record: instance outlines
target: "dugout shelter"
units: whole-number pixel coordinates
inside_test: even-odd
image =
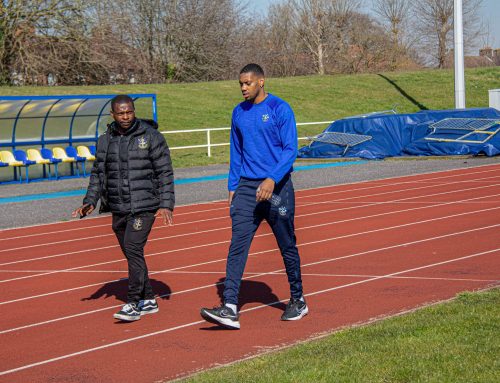
[[[9,151],[13,152],[20,149],[26,151],[31,148],[38,149],[61,147],[75,147],[79,145],[94,146],[100,134],[104,133],[111,118],[109,113],[111,100],[116,94],[83,94],[79,95],[15,96],[0,96],[0,151]],[[128,94],[134,100],[137,117],[157,120],[157,103],[155,94]],[[5,180],[8,167],[0,167],[0,182]],[[74,173],[72,166],[68,174]]]

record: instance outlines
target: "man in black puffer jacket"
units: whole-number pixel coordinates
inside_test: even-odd
[[[156,121],[136,119],[133,100],[128,95],[118,95],[111,100],[111,115],[114,120],[108,127],[107,131],[98,138],[96,157],[90,177],[88,189],[82,205],[72,213],[73,217],[84,217],[93,211],[100,199],[100,212],[112,211],[112,226],[124,254],[128,262],[128,271],[129,277],[127,302],[114,318],[125,321],[134,321],[140,319],[141,315],[158,312],[158,306],[148,276],[148,271],[144,257],[144,247],[156,216],[160,216],[166,225],[173,225],[174,193],[173,170],[168,146],[163,135],[158,131]]]

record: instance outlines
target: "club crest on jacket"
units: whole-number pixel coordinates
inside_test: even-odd
[[[144,138],[143,136],[138,138],[138,145],[139,149],[147,149],[148,147],[148,143],[145,137]]]

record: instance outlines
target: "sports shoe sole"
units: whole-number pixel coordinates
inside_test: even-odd
[[[140,320],[140,315],[138,316],[131,316],[117,313],[113,315],[114,318],[123,321],[130,322]]]
[[[281,320],[286,321],[292,321],[299,320],[304,317],[304,316],[308,314],[309,311],[307,305],[304,310],[298,316],[291,318],[281,318]]]
[[[141,317],[143,315],[153,314],[159,312],[159,308],[156,308],[154,309],[143,311],[141,309],[140,313]]]
[[[203,309],[200,311],[202,318],[211,323],[221,325],[229,329],[240,329],[240,325],[239,321],[235,321],[228,318],[223,318],[213,315]]]

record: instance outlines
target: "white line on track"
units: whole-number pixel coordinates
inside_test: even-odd
[[[442,203],[435,205],[428,205],[428,206],[389,212],[369,216],[359,217],[352,219],[340,221],[334,221],[327,224],[327,225],[346,222],[392,214],[400,212],[405,212],[450,204],[454,204],[475,200],[482,199],[498,195],[488,195],[465,200]],[[33,259],[13,261],[0,264],[0,266],[15,264],[37,260],[53,258],[61,256],[74,254],[104,249],[109,248],[118,247],[118,245],[113,245],[94,249],[90,248],[77,251],[40,257]],[[329,213],[344,210],[349,210],[356,209],[368,206],[378,205],[376,204],[368,204],[359,206],[337,209],[329,210],[325,210],[318,212],[299,215],[298,217],[302,217]],[[224,228],[215,229],[204,231],[186,233],[178,236],[187,236],[227,229],[231,227],[226,227]],[[112,263],[119,262],[124,262],[123,258],[118,260],[103,262],[97,264],[82,266],[76,268],[68,269],[71,270],[78,269],[84,267],[89,267]],[[164,252],[150,254],[145,256],[147,257],[160,254],[165,254],[171,252],[175,252],[183,250],[183,249],[177,249]],[[452,191],[432,194],[433,197],[441,194],[448,194],[465,191],[469,189],[463,189],[459,191]],[[165,239],[170,239],[177,236],[167,236],[167,237],[152,239],[150,241]],[[422,198],[426,196],[408,197],[397,201],[419,198]],[[485,186],[471,189],[476,191],[481,188],[487,188],[490,186]],[[312,227],[303,227],[296,229],[298,231],[307,229]],[[22,277],[9,280],[10,281],[28,278],[28,277]],[[258,237],[265,236],[270,234],[261,234],[256,236]],[[204,244],[202,247],[212,245],[210,244]],[[0,280],[0,284],[6,281],[4,280]],[[193,248],[183,248],[186,250]],[[29,277],[37,276],[39,275],[33,275]],[[219,242],[215,244],[221,244]]]
[[[417,277],[390,277],[396,279],[434,280],[447,281],[460,281],[483,282],[500,282],[498,279],[486,279],[456,278],[430,277],[421,276]],[[213,271],[191,271],[181,270],[171,271],[149,270],[150,273],[159,273],[177,275],[181,275],[185,274],[190,275],[218,275],[225,276],[225,270]],[[354,274],[342,274],[320,273],[303,273],[302,271],[301,276],[322,277],[338,277],[345,278],[356,277],[363,278],[380,276],[378,275]],[[74,271],[66,271],[66,273],[86,273],[90,274],[109,273],[125,274],[127,270],[78,270]],[[36,272],[34,271],[6,270],[0,270],[0,272],[17,273]],[[277,276],[286,275],[286,271],[274,272],[268,274]],[[245,275],[261,275],[266,274],[263,272],[245,272]],[[58,270],[35,270],[37,271],[52,272]]]
[[[83,250],[27,259],[2,263],[0,263],[0,266],[4,266],[13,264],[57,257],[67,255],[90,251],[105,249],[114,247],[119,248],[117,244],[103,247],[93,248],[88,247]],[[495,184],[491,185],[468,188],[463,188],[459,190],[453,190],[445,192],[428,194],[427,195],[410,197],[394,200],[391,202],[404,201],[422,198],[430,196],[434,197],[440,195],[456,193],[465,191],[476,190],[493,187],[500,186],[500,184]],[[73,240],[68,240],[27,246],[0,250],[0,252],[14,251],[41,246],[45,246],[69,242],[79,240],[85,240],[105,237],[106,236],[114,236],[114,234],[105,234],[103,235],[89,237]],[[149,239],[148,242],[153,242],[161,240],[167,240],[181,236],[188,236],[208,232],[210,231],[201,231]],[[376,194],[371,194],[334,200],[334,202],[341,202],[366,197],[373,197],[379,195],[393,194],[393,191]],[[190,224],[218,220],[229,220],[229,217],[226,215],[222,217],[211,218],[197,221],[192,221],[184,224]],[[372,203],[360,202],[366,204],[364,205],[352,207],[346,209],[352,209],[375,205],[380,203]],[[406,192],[413,190],[427,189],[429,187],[425,186],[417,188],[395,191],[398,192]],[[319,205],[329,203],[329,202],[322,201],[310,203],[307,206]],[[323,214],[331,212],[336,210],[330,210],[312,214]],[[295,217],[298,218],[311,215],[311,214],[300,214]],[[228,229],[228,227],[212,229],[212,231]],[[319,196],[317,194],[312,197]],[[461,183],[462,181],[457,182]],[[337,209],[341,210],[345,209]]]
[[[49,269],[41,270],[43,269],[37,270],[18,270],[0,269],[0,273],[16,273],[20,274],[27,273],[51,273],[55,272],[66,273],[127,273],[127,269],[119,270],[67,270]],[[154,272],[154,270],[149,270],[149,272]]]
[[[414,280],[425,280],[446,281],[455,282],[453,281],[462,282],[483,282],[500,283],[500,280],[496,279],[488,279],[466,278],[447,278],[443,277],[409,276],[392,276],[387,278],[393,279]],[[382,275],[373,275],[351,274],[332,274],[310,273],[302,273],[301,276],[320,277],[324,277],[347,278],[374,278],[384,276]],[[286,271],[279,274],[282,275],[286,275]]]
[[[34,363],[25,365],[20,367],[0,372],[0,376],[5,375],[43,365],[78,356],[105,349],[124,344],[171,332],[189,327],[192,327],[206,322],[202,320],[183,324],[134,337],[121,340],[96,347],[87,349]],[[362,284],[406,273],[433,267],[440,266],[446,264],[476,257],[487,254],[498,252],[500,248],[477,253],[445,261],[439,262],[397,272],[371,278],[364,280],[351,283],[305,294],[306,297],[314,296],[338,290],[345,288]],[[248,309],[241,310],[241,313],[253,311],[286,302],[289,298],[263,305],[259,305]]]
[[[404,212],[426,209],[433,207],[460,203],[464,201],[452,201],[429,206],[413,208],[381,213],[373,215],[353,218],[344,220],[330,222],[323,224],[309,226],[296,229],[296,231],[305,230],[313,228],[322,227],[340,223],[350,222],[363,219],[377,217]],[[145,257],[149,257],[164,254],[174,253],[182,251],[197,249],[231,242],[229,240],[210,243],[190,247],[171,250],[146,255]],[[126,262],[124,258],[88,265],[80,266],[62,270],[75,270],[107,264],[122,262]],[[0,280],[0,283],[11,282],[35,277],[53,274],[58,272],[50,272],[48,273],[43,273],[4,280]],[[498,209],[499,207],[484,209],[466,213],[467,214],[476,214],[474,213]],[[327,213],[329,211],[322,211],[322,212],[304,214],[301,216],[308,216]],[[491,197],[492,196],[482,196],[465,200],[466,201],[474,200]],[[1,267],[9,264],[23,262],[21,261],[16,261],[14,262],[0,264]],[[262,237],[272,235],[270,233],[256,235],[256,237]],[[81,250],[73,253],[80,253],[88,250]],[[344,209],[336,209],[339,210],[347,210],[353,208],[346,208]],[[45,259],[55,257],[53,256],[46,256]],[[64,253],[57,256],[65,255],[69,253]],[[452,192],[447,192],[443,194],[451,193]]]
[[[426,183],[426,180],[414,180],[389,183],[382,183],[385,181],[396,180],[404,178],[416,177],[422,175],[430,175],[454,171],[463,169],[468,170],[471,168],[462,168],[460,169],[452,169],[445,171],[431,172],[408,176],[389,177],[381,180],[365,181],[329,186],[305,189],[301,189],[300,194],[305,191],[337,188],[341,186],[347,186],[351,185],[358,186],[366,183],[370,185],[375,184],[375,186],[369,186],[361,188],[342,190],[318,194],[318,196],[336,194],[384,187],[387,186],[393,186],[417,183]],[[0,238],[0,241],[2,241],[47,235],[57,233],[67,232],[80,230],[91,229],[102,227],[109,227],[109,224],[103,224],[70,229],[53,231],[6,238]],[[180,213],[176,213],[175,217],[190,214],[198,214],[204,212],[227,210],[226,201],[214,201],[212,202],[206,202],[184,206],[204,205],[209,203],[214,204],[220,203],[225,205],[223,207]],[[488,173],[498,171],[496,169],[477,171],[429,178],[428,180],[440,180],[471,175],[475,175],[482,173]],[[317,195],[311,196],[296,196],[296,199],[309,198]],[[93,220],[107,218],[105,217],[89,217]],[[480,182],[477,180],[458,181],[461,182]],[[44,226],[53,225],[61,222],[42,225]],[[485,165],[477,167],[490,166],[497,166],[495,165]],[[160,227],[154,227],[152,230],[162,228]],[[16,229],[4,229],[0,231],[12,230]],[[494,176],[486,178],[498,178]],[[438,181],[436,185],[440,184]]]
[[[314,262],[306,263],[301,265],[302,270],[308,267],[342,260],[394,249],[442,239],[476,232],[491,229],[496,227],[500,227],[500,224],[462,231],[418,240],[360,252],[338,257],[329,258]],[[0,334],[2,334],[29,328],[61,321],[108,310],[122,306],[119,304],[95,310],[80,313],[41,322],[26,325],[1,331]],[[170,296],[183,294],[201,290],[207,288],[212,288],[223,283],[213,283],[179,291],[169,294],[160,295],[159,298],[165,298]],[[283,268],[272,271],[249,275],[243,278],[243,280],[252,279],[262,276],[285,272]],[[255,255],[275,251],[274,249],[253,253],[251,255]],[[322,243],[330,240],[322,240],[304,244],[306,245]],[[174,269],[159,271],[155,274],[166,273],[176,270]],[[208,262],[206,263],[213,263],[225,261],[225,258]],[[43,296],[51,295],[54,293],[50,293]],[[95,285],[101,285],[101,283]]]
[[[36,236],[56,233],[81,230],[100,227],[108,226],[108,224],[103,225],[95,225],[77,228],[74,228],[62,230],[58,230],[50,232],[31,234],[27,235],[14,237],[0,238],[0,241],[14,239]],[[0,232],[15,231],[37,227],[38,228],[41,226],[70,225],[77,221],[69,221],[65,222],[61,221],[48,223],[29,225],[16,228],[8,228],[0,229]],[[199,205],[204,205],[223,204],[226,202],[222,200],[217,200],[213,201],[210,201],[186,204],[184,205],[176,205],[177,208],[198,206]],[[111,215],[107,214],[91,217],[86,217],[86,222],[90,222],[99,220],[103,220],[107,218],[111,218]],[[204,210],[197,210],[189,212],[178,213],[177,215],[197,214],[201,212],[220,210],[220,208],[211,208]]]

